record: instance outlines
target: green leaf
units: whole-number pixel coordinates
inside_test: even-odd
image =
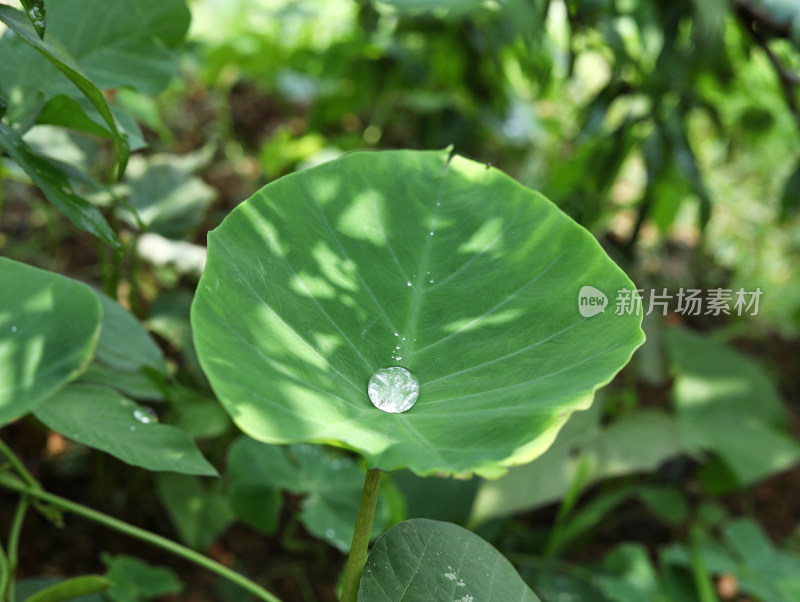
[[[51,399],[37,408],[34,415],[46,425],[66,437],[75,441],[110,454],[129,464],[153,471],[166,471],[202,475],[217,475],[216,471],[201,454],[189,436],[173,426],[146,422],[136,417],[145,410],[110,388],[91,384],[74,384],[64,389]]]
[[[162,351],[134,315],[111,298],[101,293],[97,293],[103,308],[103,319],[101,332],[96,353],[96,359],[108,366],[127,372],[137,372],[148,367],[166,375],[166,369]]]
[[[101,306],[93,291],[85,285],[65,277],[0,257],[0,281],[6,283],[0,299],[0,425],[26,414],[83,371],[92,356],[99,336],[101,320]]]
[[[61,582],[59,579],[49,578],[36,578],[32,579],[27,579],[17,582],[15,586],[15,594],[17,599],[29,602],[34,595],[47,589]],[[103,593],[96,593],[70,599],[74,602],[106,602],[107,600]]]
[[[365,476],[364,470],[349,458],[317,446],[299,445],[284,447],[264,444],[246,437],[239,437],[229,449],[227,470],[231,485],[230,497],[238,516],[253,526],[267,532],[274,521],[276,489],[284,489],[296,494],[304,494],[299,518],[308,531],[344,552],[348,550],[351,543]],[[371,534],[374,538],[381,533],[389,518],[389,509],[384,500],[379,499]],[[252,505],[259,492],[266,500],[265,516],[261,519],[254,518]]]
[[[128,175],[130,186],[130,202],[149,231],[155,232],[164,236],[176,238],[191,232],[203,221],[206,212],[216,195],[215,191],[201,179],[193,174],[211,156],[202,148],[199,152],[181,156],[164,154],[151,156],[146,159],[137,156],[132,159]],[[121,215],[134,226],[133,222],[126,214]]]
[[[405,513],[407,518],[426,518],[462,524],[467,521],[481,480],[475,477],[467,480],[451,478],[427,477],[419,477],[410,471],[404,470],[393,473],[392,478],[405,499]]]
[[[66,50],[40,38],[27,22],[21,12],[4,5],[0,5],[0,19],[23,40],[38,51],[73,83],[92,104],[104,119],[113,135],[118,155],[118,177],[122,176],[126,167],[130,150],[126,136],[120,132],[102,93],[95,84],[86,77]],[[26,64],[27,68],[36,72],[36,65]],[[4,81],[4,75],[0,70],[0,81]]]
[[[109,589],[111,582],[105,577],[97,575],[86,575],[65,580],[44,589],[27,598],[27,602],[58,602],[68,600],[84,599],[82,597],[103,592]]]
[[[616,546],[606,557],[604,561],[604,568],[614,576],[606,575],[598,576],[594,580],[609,600],[617,602],[639,602],[643,600],[657,600],[658,584],[657,574],[650,560],[647,548],[640,544],[627,543]]]
[[[112,584],[106,595],[115,602],[139,602],[143,598],[150,599],[162,595],[178,593],[182,590],[183,585],[174,572],[166,568],[153,566],[135,557],[122,554],[111,556],[104,552],[101,559],[108,569],[106,576]]]
[[[35,153],[14,130],[0,122],[0,149],[4,150],[29,176],[36,186],[40,188],[49,202],[67,216],[75,226],[92,234],[118,250],[120,246],[118,238],[106,221],[100,209],[75,193],[65,173],[51,161]]]
[[[104,366],[98,362],[92,362],[76,382],[81,383],[89,383],[111,387],[126,396],[139,400],[162,401],[165,396],[164,389],[160,386],[163,382],[163,377],[157,373],[147,371],[132,373],[124,372]]]
[[[492,168],[457,157],[448,162],[447,152],[355,153],[276,181],[237,207],[209,237],[208,260],[192,308],[192,325],[198,356],[215,392],[240,429],[257,439],[271,443],[322,442],[351,448],[365,455],[370,466],[387,470],[408,467],[418,474],[479,472],[496,476],[506,466],[528,462],[544,452],[573,410],[590,406],[594,391],[613,377],[643,340],[640,317],[607,312],[583,319],[578,308],[578,293],[584,285],[595,286],[609,296],[633,285],[591,236],[545,199]],[[387,414],[371,405],[366,385],[377,368],[402,364],[420,379],[420,400],[405,414]]]
[[[757,364],[712,339],[678,329],[672,329],[666,333],[667,346],[675,375],[673,399],[679,415],[679,426],[684,445],[689,452],[704,449],[717,453],[742,485],[749,484],[775,472],[787,469],[800,460],[800,446],[785,433],[786,416],[781,400],[771,380]]]
[[[171,422],[189,434],[192,438],[213,438],[218,437],[228,432],[231,426],[230,418],[217,401],[213,397],[191,389],[181,387],[169,389],[169,399],[171,406]]]
[[[164,89],[177,68],[177,49],[184,41],[190,21],[190,14],[184,0],[142,0],[132,3],[121,0],[60,0],[48,3],[48,41],[50,46],[57,44],[73,60],[83,74],[102,90],[114,88],[133,88],[153,97]],[[46,99],[69,90],[55,68],[17,37],[5,35],[0,40],[0,54],[10,60],[0,63],[0,81],[7,88],[20,90],[21,94],[14,108],[15,115],[27,109],[39,94]],[[16,68],[23,63],[26,69]]]
[[[230,505],[221,490],[221,482],[217,481],[206,488],[197,477],[187,475],[169,474],[158,474],[157,481],[158,494],[182,540],[192,547],[201,550],[207,549],[230,524],[234,518]]]
[[[31,23],[34,27],[40,38],[44,38],[46,27],[46,9],[44,0],[21,0],[21,3]]]
[[[74,98],[65,94],[59,94],[51,99],[45,104],[37,118],[37,124],[61,126],[81,132],[103,137],[113,141],[115,136],[107,127],[102,117],[85,98]],[[128,112],[112,106],[110,109],[119,126],[128,137],[130,150],[135,151],[147,146],[136,121]]]
[[[475,534],[456,525],[427,519],[414,519],[394,526],[378,539],[369,554],[361,582],[358,598],[359,602],[394,602],[402,600],[423,600],[427,602],[452,601],[467,602],[489,600],[539,601],[537,597],[519,576],[513,566],[492,546]]]
[[[496,480],[482,483],[472,511],[471,524],[477,524],[486,520],[540,507],[563,498],[577,477],[581,462],[588,461],[591,470],[586,487],[601,480],[635,473],[655,471],[664,462],[682,452],[676,422],[673,418],[659,411],[645,410],[622,417],[603,428],[599,428],[599,413],[594,407],[588,412],[575,413],[550,449],[540,458],[528,465],[511,469],[508,474]]]

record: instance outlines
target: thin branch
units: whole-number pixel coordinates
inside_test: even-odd
[[[792,34],[788,23],[783,23],[772,18],[762,7],[754,6],[744,0],[735,0],[736,12],[748,32],[766,55],[777,75],[788,105],[795,119],[797,125],[800,130],[800,109],[797,98],[796,88],[800,83],[800,75],[786,67],[769,46],[769,41],[761,31],[762,27],[779,37],[788,37]]]

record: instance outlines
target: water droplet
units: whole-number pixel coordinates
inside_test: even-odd
[[[409,280],[407,283],[408,288],[409,287],[413,286],[412,285],[412,284]]]
[[[396,347],[394,348],[398,350],[402,348],[400,346],[396,346]]]
[[[330,539],[333,539],[335,535],[335,531],[333,529],[329,528],[325,531],[325,536]]]
[[[429,234],[430,236],[434,236],[434,232],[432,231],[430,231]]]
[[[17,326],[12,326],[11,328],[11,332],[16,332],[17,330]]]
[[[394,336],[398,336],[400,335],[396,332],[395,331]]]
[[[399,361],[402,360],[402,356],[396,356],[396,358],[395,359]]]
[[[136,427],[134,426],[130,426],[129,429],[131,432],[135,431]]]
[[[133,417],[138,421],[144,424],[150,424],[159,422],[158,416],[155,411],[151,408],[147,406],[140,406],[135,409],[133,413]]]
[[[416,402],[419,395],[419,384],[415,376],[405,368],[396,366],[380,369],[374,373],[369,382],[368,389],[368,396],[375,407],[388,413],[402,413],[411,408]],[[398,356],[398,360],[403,359]]]
[[[433,284],[434,282],[433,278],[432,280],[431,278],[429,281],[430,284]]]
[[[402,340],[405,341],[406,339],[406,337],[402,337]]]

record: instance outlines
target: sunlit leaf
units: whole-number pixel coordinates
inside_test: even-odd
[[[124,173],[130,150],[127,138],[124,133],[120,132],[103,95],[96,85],[84,74],[66,50],[40,38],[22,14],[8,6],[0,5],[0,20],[5,24],[69,79],[93,105],[104,119],[114,139],[118,155],[118,177]],[[41,78],[43,74],[39,72],[35,64],[26,64],[26,71],[32,71],[35,77]],[[8,79],[1,68],[0,70],[0,82]],[[17,65],[16,61],[3,61],[12,68]],[[18,73],[24,71],[16,67],[14,71]],[[0,38],[0,49],[4,48]],[[10,88],[9,82],[3,82]]]
[[[3,284],[3,292],[0,296],[0,426],[26,413],[55,393],[59,388],[80,374],[92,356],[99,336],[101,320],[101,307],[94,292],[86,285],[61,276],[0,257],[0,280]]]
[[[365,454],[370,466],[390,470],[407,466],[419,474],[481,472],[495,475],[505,466],[527,462],[544,452],[572,411],[589,406],[594,390],[611,379],[642,341],[641,317],[605,311],[584,319],[578,309],[578,293],[587,284],[611,296],[633,285],[586,232],[545,199],[494,169],[457,157],[448,162],[446,152],[357,153],[276,181],[236,208],[209,237],[208,261],[193,304],[192,323],[198,355],[214,390],[239,427],[253,437],[271,443],[324,442],[349,447]],[[389,414],[375,408],[367,397],[367,382],[378,368],[403,365],[420,379],[419,402],[405,414]]]

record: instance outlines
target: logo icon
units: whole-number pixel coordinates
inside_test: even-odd
[[[578,304],[578,308],[582,317],[592,317],[599,313],[604,312],[608,302],[606,295],[599,290],[591,286],[584,286],[579,290]]]

